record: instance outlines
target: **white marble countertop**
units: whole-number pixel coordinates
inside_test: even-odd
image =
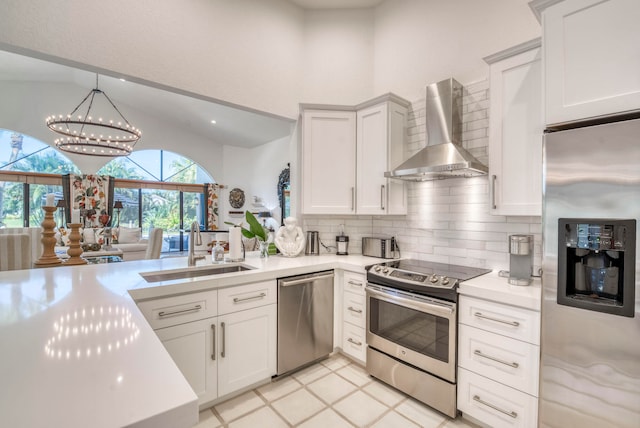
[[[458,294],[481,298],[537,311],[540,311],[541,305],[541,283],[540,278],[534,278],[530,286],[519,286],[509,284],[507,278],[500,277],[497,271],[493,271],[484,275],[459,283]]]
[[[198,421],[198,406],[196,396],[135,304],[134,299],[138,300],[247,283],[327,269],[341,269],[364,272],[363,267],[380,261],[371,257],[326,255],[289,258],[278,256],[262,259],[250,253],[245,263],[255,268],[249,271],[149,284],[138,273],[187,268],[186,257],[116,263],[2,272],[0,278],[0,341],[2,348],[0,371],[0,427],[117,427],[128,426],[162,428],[190,427]],[[211,265],[205,261],[199,261],[198,266]]]

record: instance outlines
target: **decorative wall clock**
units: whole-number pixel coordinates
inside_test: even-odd
[[[245,195],[243,190],[238,188],[234,188],[230,191],[229,196],[229,202],[231,206],[232,207],[236,209],[242,208],[244,206],[245,202]]]

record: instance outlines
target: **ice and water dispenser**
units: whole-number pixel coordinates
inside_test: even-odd
[[[635,220],[601,219],[561,219],[559,220],[558,265],[558,285],[557,300],[558,304],[630,317],[634,316],[636,225]]]

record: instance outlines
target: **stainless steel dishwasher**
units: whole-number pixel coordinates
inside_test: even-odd
[[[333,283],[334,273],[332,270],[278,279],[278,354],[277,375],[281,375],[299,368],[326,356],[333,351],[333,316],[334,300]]]

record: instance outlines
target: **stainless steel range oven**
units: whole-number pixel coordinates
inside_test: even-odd
[[[491,271],[490,270],[449,265],[416,260],[401,260],[368,267],[366,292],[367,298],[367,372],[372,375],[451,417],[456,417],[456,395],[457,283]]]

